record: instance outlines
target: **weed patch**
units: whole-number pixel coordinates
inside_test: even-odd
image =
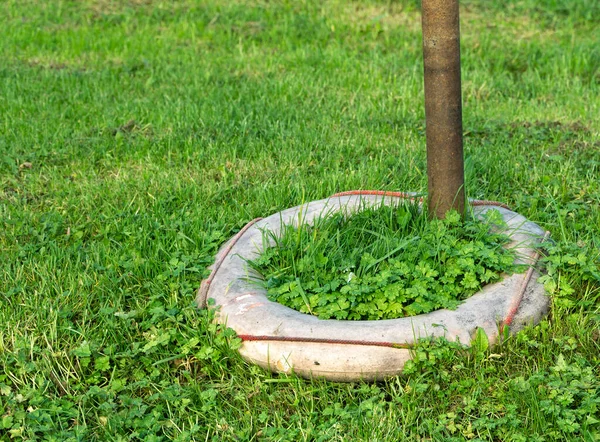
[[[444,220],[429,220],[418,204],[404,202],[396,206],[363,207],[357,213],[351,214],[341,212],[318,218],[311,226],[299,219],[299,226],[286,225],[280,237],[266,230],[264,244],[273,242],[274,246],[268,247],[258,259],[250,262],[251,266],[264,276],[269,298],[303,313],[315,315],[322,319],[367,320],[390,319],[421,314],[442,308],[453,309],[486,284],[498,281],[503,273],[513,273],[514,252],[503,247],[509,241],[508,236],[493,231],[504,227],[500,213],[494,210],[488,211],[481,222],[471,217],[463,222],[457,212],[450,212]]]
[[[469,348],[459,343],[449,342],[441,338],[420,339],[413,351],[413,359],[407,362],[404,372],[409,378],[404,390],[411,398],[403,398],[402,402],[419,402],[421,398],[434,396],[442,403],[455,403],[451,411],[446,411],[424,422],[424,435],[435,435],[446,440],[459,440],[470,439],[523,441],[528,440],[594,440],[600,430],[600,378],[591,361],[581,357],[572,357],[559,353],[546,369],[537,369],[532,373],[517,376],[505,382],[498,383],[491,380],[496,377],[505,358],[502,353],[493,353],[485,346],[473,346]],[[478,373],[476,378],[463,377],[464,372],[474,368]],[[521,429],[528,423],[535,427],[526,432]],[[433,411],[436,407],[424,402],[423,406]],[[528,342],[536,342],[534,336],[530,336]],[[543,430],[539,425],[544,422]]]

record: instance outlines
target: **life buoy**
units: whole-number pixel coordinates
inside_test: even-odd
[[[336,381],[375,380],[399,374],[411,356],[410,347],[421,337],[442,336],[449,340],[470,343],[479,328],[483,329],[492,343],[498,338],[500,326],[509,322],[511,332],[516,332],[528,324],[537,322],[548,312],[549,302],[542,285],[536,282],[539,276],[538,270],[531,267],[528,273],[514,274],[484,288],[466,300],[455,310],[442,309],[427,314],[390,320],[366,321],[322,320],[316,317],[298,312],[268,299],[266,290],[252,280],[258,277],[248,266],[246,260],[255,258],[261,253],[263,245],[263,230],[268,229],[279,235],[283,225],[301,221],[309,223],[319,216],[341,210],[355,211],[366,205],[397,203],[402,197],[383,195],[337,196],[288,209],[256,222],[229,244],[225,244],[217,256],[219,262],[203,295],[212,300],[209,304],[216,310],[215,320],[233,329],[244,340],[239,352],[245,360],[273,371],[296,374],[305,377],[321,377]],[[506,233],[512,241],[506,246],[517,249],[516,263],[530,265],[544,232],[540,227],[517,213],[497,205],[482,204],[472,208],[475,216],[481,217],[488,210],[497,209],[508,226]]]

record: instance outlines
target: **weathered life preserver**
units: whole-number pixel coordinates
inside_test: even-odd
[[[293,373],[305,377],[322,377],[336,381],[373,380],[399,374],[411,356],[410,348],[420,337],[439,336],[469,344],[479,328],[483,328],[492,344],[498,338],[500,327],[510,324],[510,331],[514,332],[531,323],[536,323],[547,313],[549,302],[542,285],[536,282],[540,273],[532,267],[527,273],[509,275],[497,283],[488,285],[465,301],[455,310],[442,309],[427,314],[390,320],[364,321],[322,320],[314,316],[301,313],[268,299],[266,291],[255,280],[258,276],[248,267],[246,260],[255,258],[261,253],[263,245],[263,231],[267,229],[279,234],[283,225],[297,224],[299,219],[310,224],[318,216],[341,210],[355,211],[367,205],[396,203],[402,198],[373,195],[351,195],[334,197],[309,203],[279,212],[255,223],[229,244],[225,244],[217,256],[218,265],[203,296],[211,300],[211,308],[217,308],[215,320],[234,329],[243,341],[240,352],[244,359],[276,372]],[[508,227],[505,232],[512,240],[507,246],[517,250],[516,263],[531,264],[538,244],[545,233],[539,226],[513,211],[494,205],[473,206],[474,215],[481,216],[490,209],[498,209]]]

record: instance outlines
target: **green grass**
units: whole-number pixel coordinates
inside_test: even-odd
[[[252,219],[344,190],[366,188],[424,192],[426,184],[419,2],[413,0],[344,2],[191,1],[7,0],[0,2],[0,312],[0,440],[403,440],[594,440],[599,430],[600,285],[597,278],[600,243],[600,49],[597,38],[600,3],[593,0],[469,0],[462,3],[462,61],[467,191],[470,197],[500,200],[550,231],[556,243],[545,282],[553,299],[548,319],[495,348],[466,354],[440,342],[424,343],[411,373],[379,384],[337,384],[273,375],[243,362],[234,350],[239,341],[211,324],[209,315],[193,308],[194,293],[221,243]]]
[[[392,319],[426,313],[442,308],[453,309],[488,283],[499,281],[503,274],[513,273],[518,267],[514,265],[515,251],[504,247],[511,239],[501,232],[507,227],[498,211],[490,210],[479,220],[471,213],[463,220],[457,211],[449,211],[443,220],[428,219],[428,215],[418,202],[400,201],[387,205],[383,201],[374,207],[363,201],[355,214],[343,211],[321,215],[308,225],[299,211],[297,225],[284,225],[280,234],[267,230],[263,231],[263,250],[259,257],[247,263],[263,277],[258,283],[267,289],[267,296],[272,300],[303,313],[314,315],[322,319],[359,320]]]

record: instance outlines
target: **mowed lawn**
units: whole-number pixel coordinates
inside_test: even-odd
[[[396,441],[401,440],[600,441],[600,3],[596,0],[466,0],[461,2],[462,62],[467,193],[472,198],[499,200],[551,232],[555,244],[545,262],[552,309],[547,319],[496,347],[470,350],[440,341],[421,343],[416,362],[405,375],[375,384],[340,384],[272,374],[245,363],[234,350],[241,344],[232,332],[212,325],[210,314],[195,308],[194,296],[220,245],[251,219],[349,189],[427,191],[419,2],[414,0],[317,1],[1,0],[0,17],[0,440]]]

